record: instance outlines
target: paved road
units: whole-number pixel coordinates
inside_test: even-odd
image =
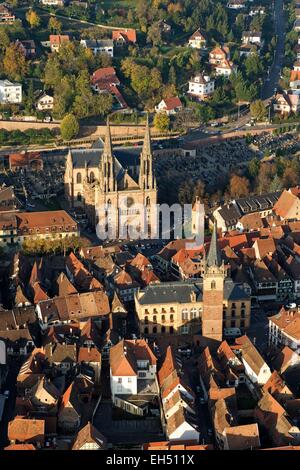
[[[277,41],[273,63],[270,69],[269,78],[265,80],[262,90],[262,98],[265,100],[270,98],[274,94],[274,90],[278,85],[280,77],[281,70],[283,63],[284,52],[285,34],[285,18],[283,8],[284,0],[275,0],[274,22],[275,24],[275,32],[277,39]]]

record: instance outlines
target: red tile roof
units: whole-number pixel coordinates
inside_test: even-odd
[[[124,29],[120,30],[114,30],[112,34],[112,38],[113,40],[117,40],[121,37],[125,39],[128,42],[136,43],[137,38],[136,37],[136,30],[134,29]]]

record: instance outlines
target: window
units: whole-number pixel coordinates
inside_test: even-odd
[[[166,330],[165,326],[162,326],[161,329],[161,333],[165,333]]]
[[[82,199],[81,193],[78,193],[77,196],[77,200],[79,201],[83,200]]]
[[[233,327],[234,329],[236,322],[235,324],[235,320],[232,320],[231,323],[231,327]]]
[[[183,309],[182,312],[182,320],[188,320],[188,313],[189,315],[188,309]]]
[[[82,182],[82,177],[80,171],[78,174],[77,172],[77,176],[76,180],[77,184],[81,184]]]
[[[211,289],[214,290],[216,289],[216,283],[217,282],[213,281],[211,283]]]
[[[170,316],[170,322],[173,322],[174,320],[174,316],[172,313]]]
[[[244,328],[245,326],[245,321],[243,320],[241,320],[240,325],[241,328]]]
[[[148,334],[149,332],[149,331],[148,327],[145,327],[144,330],[144,334]]]
[[[132,383],[132,378],[130,377],[128,377],[128,383]]]
[[[153,327],[153,330],[152,330],[155,335],[157,332],[157,327]]]
[[[164,324],[165,321],[165,315],[162,315],[161,320]]]
[[[90,181],[92,184],[95,180],[95,176],[93,171],[91,171],[90,174]]]
[[[243,308],[241,311],[241,317],[244,318],[245,318],[245,311]]]
[[[145,324],[148,324],[148,316],[145,316],[144,320]]]
[[[174,328],[175,327],[171,326],[169,331],[171,335],[172,334],[174,333]]]
[[[122,378],[120,376],[118,379],[118,383],[121,384],[122,382]]]
[[[235,317],[236,312],[235,311],[233,308],[231,312],[232,317]]]
[[[153,323],[157,323],[157,317],[155,314],[153,317]]]

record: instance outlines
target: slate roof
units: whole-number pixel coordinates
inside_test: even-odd
[[[176,302],[181,303],[187,303],[191,301],[191,293],[196,292],[196,301],[202,301],[203,289],[203,281],[199,279],[199,282],[191,283],[193,282],[185,282],[181,281],[177,282],[148,285],[146,288],[140,291],[143,295],[138,300],[141,305],[157,304],[172,303]],[[234,283],[231,279],[227,278],[224,284],[224,298],[231,301],[242,299],[240,300],[248,299],[249,295],[239,286]]]

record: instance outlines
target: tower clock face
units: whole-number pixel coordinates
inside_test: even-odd
[[[131,197],[127,197],[126,204],[126,205],[128,208],[132,206],[134,203],[134,199]]]

